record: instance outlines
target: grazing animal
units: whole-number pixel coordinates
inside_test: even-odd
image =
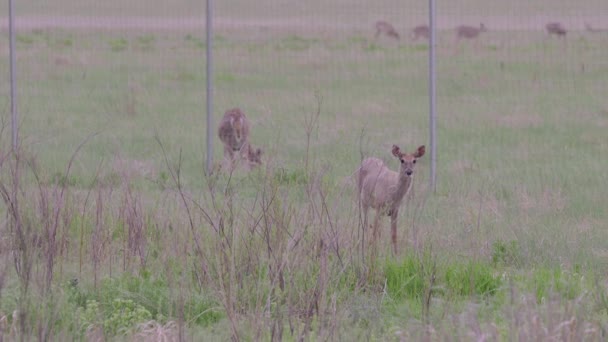
[[[403,199],[411,187],[415,165],[418,158],[422,157],[425,153],[425,146],[420,146],[413,154],[402,153],[400,149],[397,145],[393,145],[392,149],[392,153],[400,162],[400,168],[398,172],[390,170],[381,159],[371,157],[364,159],[361,165],[357,171],[357,178],[359,202],[363,213],[364,230],[368,228],[368,211],[370,207],[376,210],[376,214],[373,226],[372,225],[374,240],[379,234],[379,225],[381,216],[386,215],[390,216],[391,220],[391,234],[394,253],[397,253],[397,221],[399,209]]]
[[[242,148],[248,144],[250,126],[249,122],[244,113],[238,108],[234,108],[226,111],[222,119],[219,124],[218,135],[224,146],[224,157],[234,162],[236,156],[240,156],[242,152],[246,152],[248,151]]]
[[[241,159],[249,159],[249,152],[250,148],[249,141],[249,122],[243,112],[238,108],[234,108],[226,111],[221,121],[217,132],[220,139],[224,145],[224,160],[230,163],[232,166]]]
[[[375,38],[377,38],[382,34],[386,35],[389,37],[399,40],[400,36],[393,26],[389,23],[385,21],[377,21],[375,25],[376,32],[375,34]]]
[[[416,40],[421,37],[428,40],[430,37],[430,30],[429,26],[425,25],[420,25],[415,27],[412,31],[412,40]]]
[[[555,35],[559,37],[563,37],[567,34],[567,30],[565,29],[561,23],[557,22],[549,22],[551,23],[547,23],[545,27],[549,35]]]
[[[458,40],[463,39],[474,39],[478,37],[481,32],[485,32],[488,30],[482,22],[479,27],[475,27],[471,26],[463,25],[456,27],[456,35]]]

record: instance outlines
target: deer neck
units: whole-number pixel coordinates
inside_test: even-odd
[[[392,202],[396,204],[400,204],[402,199],[409,190],[412,180],[412,176],[406,176],[402,171],[401,173],[400,171],[397,185],[392,195]]]

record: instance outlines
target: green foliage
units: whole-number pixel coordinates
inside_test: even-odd
[[[532,274],[531,285],[538,301],[541,302],[545,300],[550,294],[555,293],[566,299],[573,299],[579,296],[583,291],[583,276],[575,272],[571,273],[558,268],[553,269],[545,268],[534,269]]]
[[[274,177],[277,182],[284,185],[297,185],[306,184],[308,178],[304,169],[297,169],[289,170],[281,168],[274,174]]]
[[[131,300],[117,298],[113,300],[109,307],[104,310],[98,301],[94,300],[88,300],[83,308],[79,308],[76,314],[79,324],[79,330],[81,334],[91,327],[101,327],[106,336],[114,336],[118,334],[123,334],[132,329],[138,324],[150,320],[152,317],[151,313],[142,306]]]
[[[126,274],[118,278],[112,278],[104,280],[98,290],[94,292],[81,287],[76,279],[72,279],[66,284],[67,302],[77,308],[76,315],[78,322],[77,329],[81,335],[89,326],[102,327],[105,333],[112,335],[123,332],[133,327],[138,323],[153,319],[161,323],[166,322],[169,318],[178,316],[178,310],[183,310],[183,319],[189,324],[203,326],[208,326],[219,321],[224,317],[223,312],[213,300],[202,294],[190,294],[180,300],[170,297],[171,290],[165,281],[151,279],[150,274],[145,273],[139,276]],[[183,309],[178,306],[179,301],[183,301]]]
[[[518,243],[514,240],[509,242],[505,242],[501,240],[495,240],[492,245],[492,251],[491,256],[493,265],[498,266],[498,265],[505,266],[520,266],[522,262],[522,258],[519,247]]]
[[[132,300],[116,299],[112,302],[112,306],[109,312],[109,317],[103,322],[104,330],[111,335],[127,330],[133,327],[138,323],[144,322],[151,319],[152,317],[151,313],[142,306],[136,303]]]
[[[157,38],[153,35],[151,34],[148,34],[137,37],[137,42],[140,48],[144,50],[145,51],[149,51],[153,50],[156,39]]]
[[[61,187],[71,186],[75,186],[79,185],[80,181],[77,177],[73,175],[69,175],[66,177],[65,173],[61,172],[55,172],[51,178],[51,184],[55,184]]]
[[[16,41],[21,44],[28,45],[32,45],[34,42],[35,41],[33,37],[29,35],[21,34],[17,34],[16,37]]]
[[[408,298],[420,298],[423,296],[425,287],[424,282],[424,277],[422,265],[417,257],[411,256],[406,257],[400,262],[389,260],[385,263],[384,272],[386,279],[386,288],[391,297],[397,300]]]
[[[126,50],[128,46],[128,42],[127,39],[123,38],[117,38],[109,41],[109,44],[113,52],[120,52]]]
[[[297,51],[303,51],[308,49],[318,40],[314,39],[309,39],[301,37],[297,35],[290,35],[290,36],[283,38],[278,45],[276,49],[283,49]]]
[[[460,296],[469,296],[473,295],[488,296],[496,294],[502,283],[501,279],[489,265],[482,262],[473,261],[469,261],[464,263],[453,263],[446,266],[445,275],[445,284],[448,292]]]
[[[444,265],[438,265],[435,269],[434,264],[429,257],[419,258],[415,256],[407,256],[400,262],[388,260],[385,264],[384,270],[387,291],[393,299],[422,298],[431,284],[430,278],[435,277],[432,285],[434,294],[440,294],[462,296],[487,296],[496,294],[502,284],[502,280],[491,266],[485,263],[472,261],[464,262],[455,262]]]

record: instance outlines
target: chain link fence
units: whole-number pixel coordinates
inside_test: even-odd
[[[242,106],[257,128],[252,140],[259,145],[287,144],[290,154],[274,154],[283,163],[302,156],[302,140],[289,138],[300,134],[301,116],[313,109],[315,93],[323,94],[325,108],[318,148],[358,156],[354,148],[329,147],[344,143],[355,146],[363,130],[369,138],[368,154],[386,154],[387,146],[394,142],[410,145],[428,141],[428,31],[428,1],[275,1],[215,1],[214,22],[214,70],[206,70],[205,1],[151,2],[142,0],[125,2],[63,1],[51,3],[19,2],[14,9],[16,37],[15,46],[19,120],[23,141],[56,171],[84,137],[95,132],[104,133],[87,149],[90,160],[83,162],[81,171],[90,172],[97,159],[125,158],[136,164],[154,161],[153,136],[157,134],[183,148],[193,156],[201,157],[206,135],[215,133],[215,127],[205,131],[206,85],[212,85],[209,94],[216,100],[212,110],[216,123],[226,109]],[[496,139],[498,135],[467,130],[474,124],[494,125],[507,129],[532,129],[551,119],[547,113],[563,116],[581,112],[601,114],[608,106],[605,101],[606,77],[595,77],[604,73],[608,64],[608,4],[604,1],[489,1],[469,0],[437,5],[437,107],[440,155],[451,154],[449,140],[453,134],[469,134],[473,140]],[[8,34],[2,52],[5,67],[9,61]],[[10,76],[1,88],[9,104]],[[1,23],[7,35],[9,18],[6,8]],[[212,153],[220,157],[222,147],[216,144]],[[206,75],[212,71],[214,83],[207,83]],[[345,158],[352,168],[356,158]],[[200,162],[192,162],[192,169],[200,168]],[[488,147],[487,154],[497,153]]]

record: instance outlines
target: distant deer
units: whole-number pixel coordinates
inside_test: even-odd
[[[399,209],[403,199],[408,192],[412,183],[414,169],[417,159],[421,157],[425,154],[425,146],[420,146],[413,154],[402,153],[400,149],[397,145],[393,145],[392,149],[392,153],[401,163],[399,172],[391,171],[380,158],[365,158],[356,173],[359,193],[359,201],[363,214],[363,219],[364,229],[368,228],[368,211],[370,207],[376,210],[376,214],[373,226],[373,232],[374,240],[379,234],[380,216],[387,215],[391,217],[391,234],[394,253],[397,253],[397,221]]]
[[[559,37],[565,37],[567,33],[567,30],[563,27],[561,23],[557,22],[550,22],[545,25],[545,27],[549,35],[555,35]]]
[[[412,33],[412,40],[416,40],[421,37],[428,40],[430,37],[430,30],[429,26],[425,25],[420,25],[413,28]]]
[[[585,29],[589,32],[596,33],[601,32],[604,30],[597,28],[595,28],[590,24],[586,22],[583,24],[585,25]]]
[[[385,21],[377,21],[375,25],[376,32],[375,34],[375,38],[377,38],[382,34],[386,35],[389,37],[399,40],[400,36],[393,26],[389,23]]]
[[[458,40],[463,39],[473,39],[477,38],[480,34],[481,32],[485,32],[488,30],[487,29],[483,23],[480,23],[480,26],[478,27],[463,25],[456,27],[456,35]]]
[[[244,113],[238,108],[234,108],[225,112],[223,117],[219,124],[218,135],[224,146],[224,157],[233,162],[237,156],[242,156],[242,153],[248,153],[249,146],[248,143],[250,128],[249,122]]]

